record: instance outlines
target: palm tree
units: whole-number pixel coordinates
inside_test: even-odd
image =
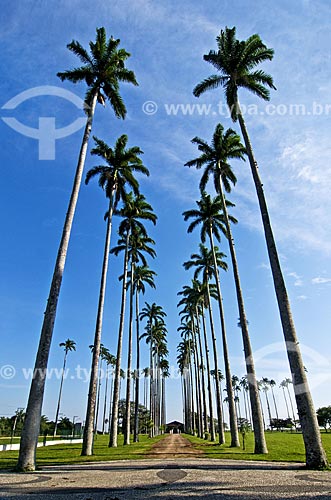
[[[148,387],[147,380],[149,376],[149,367],[145,367],[144,369],[143,367],[142,373],[144,377],[144,407],[147,408],[148,394]]]
[[[135,267],[142,255],[143,251],[147,251],[152,257],[155,257],[155,251],[146,244],[152,241],[147,235],[145,227],[139,219],[152,221],[155,226],[157,218],[152,209],[151,205],[146,202],[145,197],[141,194],[135,197],[130,192],[125,200],[123,208],[116,213],[124,218],[119,227],[119,234],[123,235],[130,233],[128,244],[130,247],[128,253],[131,265],[130,276],[130,305],[129,309],[130,313],[129,324],[128,353],[127,364],[127,379],[126,402],[125,409],[126,415],[125,419],[126,425],[124,431],[124,444],[130,444],[130,426],[131,404],[130,396],[131,386],[132,339],[133,325],[133,302],[134,296],[133,283]],[[144,258],[144,265],[146,263]]]
[[[291,396],[289,389],[289,385],[293,384],[292,380],[289,378],[285,378],[283,382],[284,382],[284,386],[286,387],[291,408],[293,420],[293,423],[296,429],[296,419],[293,404]]]
[[[186,323],[183,319],[181,325],[176,331],[181,332],[181,337],[187,342],[188,348],[188,361],[187,366],[190,383],[190,403],[191,401],[190,410],[190,416],[191,420],[190,425],[190,430],[193,435],[196,427],[195,410],[194,399],[195,399],[196,403],[198,423],[197,425],[199,428],[199,423],[200,415],[198,395],[197,386],[197,368],[195,352],[196,354],[196,349],[193,321]],[[192,370],[192,358],[193,356],[194,376]],[[194,396],[194,385],[196,389],[196,399]]]
[[[155,346],[161,339],[165,337],[165,324],[163,319],[166,315],[161,306],[160,306],[155,303],[149,304],[145,301],[145,306],[140,314],[140,319],[147,319],[145,331],[141,338],[145,337],[146,341],[150,346],[150,366],[149,370],[150,376],[150,418],[153,422],[153,426],[149,429],[152,436],[156,433],[155,409],[155,392],[156,382],[155,377],[156,373],[155,364]]]
[[[269,379],[267,377],[263,377],[261,380],[261,386],[263,391],[265,395],[268,413],[269,419],[269,424],[271,427],[271,423],[272,419],[270,406],[269,401],[268,394],[267,394],[270,387]]]
[[[162,430],[163,434],[165,432],[166,420],[166,387],[165,383],[166,379],[170,376],[169,369],[169,362],[167,359],[163,358],[160,360],[161,380],[161,424],[163,431]]]
[[[74,83],[84,81],[88,88],[85,99],[87,119],[81,147],[72,191],[65,220],[46,307],[35,364],[34,376],[32,379],[23,430],[21,437],[17,470],[24,471],[35,471],[36,453],[36,446],[38,439],[42,406],[45,386],[45,376],[49,355],[62,279],[65,265],[71,230],[83,173],[88,143],[91,131],[95,108],[97,101],[103,104],[107,98],[117,117],[124,118],[126,114],[126,109],[119,92],[119,82],[123,81],[137,85],[134,73],[125,67],[125,61],[131,55],[123,49],[119,49],[120,40],[111,38],[107,41],[105,28],[98,28],[96,36],[96,43],[90,42],[90,55],[78,41],[73,41],[67,46],[70,51],[77,55],[83,64],[81,67],[66,71],[58,74],[62,81],[68,80]]]
[[[222,258],[226,256],[215,247],[209,251],[204,245],[200,244],[200,254],[191,254],[191,261],[188,261],[183,264],[186,270],[192,267],[196,267],[194,278],[196,280],[201,272],[203,275],[203,282],[206,287],[207,306],[209,311],[210,326],[212,335],[213,347],[214,362],[216,373],[218,370],[217,349],[214,324],[213,319],[211,301],[211,297],[209,281],[215,274],[215,259],[216,261],[216,267],[220,267],[226,270],[226,263],[222,261]],[[216,396],[218,419],[218,426],[220,438],[220,443],[224,442],[223,425],[223,419],[221,405],[221,397],[219,389],[219,381],[217,378],[216,383]],[[208,385],[211,386],[210,377],[210,372],[209,375]],[[213,298],[219,298],[218,289],[217,291],[217,296]],[[213,437],[213,432],[211,432],[211,436]],[[212,420],[212,415],[209,416]],[[212,404],[211,406],[211,412],[212,410]]]
[[[201,224],[201,241],[204,243],[208,234],[213,260],[213,273],[215,277],[217,289],[219,310],[221,325],[223,352],[227,384],[229,388],[229,409],[231,436],[231,447],[239,447],[240,445],[235,411],[234,398],[231,383],[231,371],[228,350],[222,296],[219,278],[218,267],[213,236],[220,242],[220,232],[224,232],[224,221],[220,214],[219,197],[212,198],[203,191],[201,199],[197,202],[198,210],[190,210],[183,213],[185,219],[194,218],[188,228],[188,232],[192,232],[197,227]],[[218,416],[220,416],[221,408],[221,398],[218,378],[215,379],[216,385]],[[218,368],[217,357],[215,357],[215,369],[218,373]]]
[[[278,410],[275,397],[273,388],[277,385],[276,384],[275,380],[271,379],[269,381],[269,386],[270,386],[273,399],[274,406],[277,420],[279,420],[279,417]]]
[[[65,342],[61,342],[59,345],[60,347],[64,347],[64,357],[62,373],[61,378],[59,394],[57,407],[55,419],[54,434],[54,438],[56,435],[57,427],[60,408],[63,384],[64,377],[67,358],[68,352],[71,351],[75,351],[76,349],[76,342],[68,338]]]
[[[157,274],[145,265],[141,266],[136,266],[134,270],[133,281],[133,291],[135,292],[136,302],[135,304],[136,308],[136,372],[135,399],[134,426],[134,432],[133,441],[138,443],[139,439],[138,433],[139,429],[139,396],[140,374],[140,334],[139,321],[140,323],[139,314],[139,293],[145,294],[145,284],[148,284],[150,287],[155,288],[154,277]],[[147,372],[144,372],[145,380],[148,375],[149,371],[147,368]],[[144,400],[144,405],[146,408],[146,404]]]
[[[246,420],[251,424],[252,420],[250,411],[249,396],[249,383],[248,385],[247,374],[240,379],[239,384],[243,392],[244,399],[245,413]]]
[[[287,400],[285,392],[285,387],[287,387],[286,379],[280,383],[280,387],[281,387],[283,392],[283,396],[285,401],[287,411],[287,415],[290,420],[291,418],[290,414]]]
[[[224,420],[225,422],[224,415],[224,411],[222,395],[222,390],[223,392],[222,385],[222,381],[226,380],[221,370],[219,368],[218,373],[219,385],[220,389],[221,401],[222,408],[223,422],[223,428],[224,426]],[[216,372],[215,370],[211,370],[211,374],[216,380]]]
[[[82,450],[82,456],[92,455],[93,441],[93,425],[95,414],[96,388],[101,338],[106,285],[113,213],[121,199],[125,199],[127,196],[125,188],[128,184],[137,195],[139,185],[132,172],[137,172],[149,175],[148,169],[143,164],[139,156],[143,153],[140,148],[135,146],[127,148],[128,136],[122,135],[117,140],[113,149],[103,141],[94,137],[96,147],[92,149],[91,153],[96,156],[100,157],[106,161],[106,165],[98,165],[89,170],[86,176],[86,185],[94,176],[99,176],[99,186],[104,189],[109,202],[108,212],[106,214],[107,226],[101,277],[97,315],[94,339],[94,348],[92,362],[86,418],[86,422],[84,430]],[[115,377],[115,388],[116,386],[116,375]]]
[[[247,375],[249,384],[250,399],[252,411],[256,453],[267,453],[262,414],[259,397],[253,357],[243,299],[234,242],[230,222],[237,223],[236,219],[228,214],[227,206],[234,206],[224,198],[224,190],[230,193],[231,183],[235,184],[236,178],[228,162],[232,158],[244,159],[245,150],[240,141],[239,137],[233,130],[229,129],[224,133],[222,125],[218,124],[213,135],[212,143],[210,145],[199,137],[195,137],[192,142],[198,145],[201,156],[186,163],[187,166],[196,166],[199,170],[202,166],[206,166],[200,182],[200,189],[203,193],[210,177],[212,176],[215,188],[219,195],[212,204],[208,203],[203,204],[204,221],[205,225],[212,216],[219,231],[223,232],[228,240],[234,277],[239,313],[239,321],[242,333]],[[227,380],[227,387],[232,386]]]
[[[204,60],[212,64],[220,74],[213,75],[198,84],[193,91],[194,95],[199,96],[206,91],[220,86],[224,87],[227,104],[230,110],[233,121],[238,119],[245,144],[260,208],[269,258],[287,351],[291,373],[293,374],[294,388],[299,417],[306,451],[306,463],[309,468],[327,467],[328,462],[323,448],[317,419],[306,375],[290,306],[289,300],[274,238],[263,188],[251,143],[239,103],[238,94],[239,88],[247,89],[266,101],[270,99],[270,93],[268,88],[275,89],[272,77],[260,69],[255,69],[259,64],[272,59],[274,52],[263,43],[259,35],[255,34],[243,41],[236,39],[236,27],[223,29],[216,40],[218,47],[217,51],[212,50],[204,56]]]
[[[105,389],[104,402],[102,426],[102,434],[105,434],[106,416],[107,402],[108,388],[109,370],[109,366],[115,367],[116,365],[116,357],[113,355],[107,350],[106,350],[102,353],[102,357],[106,363],[106,378]]]
[[[106,360],[109,354],[110,354],[108,349],[101,344],[100,347],[100,354],[99,358],[100,362],[100,369],[99,373],[97,386],[98,386],[96,401],[96,408],[94,424],[94,435],[97,436],[98,431],[97,429],[99,416],[100,400],[101,391],[102,377],[103,372],[102,369],[102,361]],[[94,345],[90,346],[92,350],[92,354],[93,356],[94,349]],[[93,453],[93,448],[92,451]]]
[[[120,251],[125,251],[125,268],[127,268],[129,260],[131,264],[130,279],[125,286],[123,282],[123,291],[128,285],[132,285],[135,265],[140,259],[145,266],[147,263],[144,255],[144,251],[154,258],[156,254],[150,244],[155,244],[154,240],[148,237],[145,228],[138,219],[140,216],[155,223],[157,218],[151,211],[151,207],[145,200],[141,194],[134,203],[130,195],[125,202],[125,206],[118,214],[127,216],[120,224],[119,233],[124,236],[118,242],[118,246],[113,248],[111,252],[118,256]],[[129,329],[128,350],[127,373],[126,410],[126,425],[124,431],[124,444],[130,444],[130,416],[131,412],[130,395],[131,369],[132,347],[133,313],[133,287],[130,286],[130,310]],[[115,401],[116,393],[114,390],[114,395],[112,421],[112,425],[116,436],[112,435],[112,446],[117,446],[117,424],[115,424],[115,418],[117,421],[117,414],[114,413],[115,407],[119,403]],[[125,301],[121,313],[124,312]],[[124,275],[119,278],[124,280]],[[116,386],[116,375],[115,377],[115,388]],[[120,335],[123,336],[123,329]],[[123,328],[124,324],[121,322]]]
[[[208,431],[208,423],[206,397],[204,356],[203,353],[200,330],[200,319],[204,314],[203,308],[205,307],[206,301],[204,285],[197,280],[192,280],[192,287],[184,286],[182,291],[178,292],[178,295],[184,295],[183,299],[179,302],[178,306],[184,304],[184,309],[179,313],[188,315],[191,318],[193,329],[195,320],[196,326],[195,330],[199,351],[198,374],[201,372],[201,383],[202,399],[201,410],[202,414],[201,431],[201,438],[205,434],[203,433]],[[209,356],[209,352],[207,352],[205,357]]]

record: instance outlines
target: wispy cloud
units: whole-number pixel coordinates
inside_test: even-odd
[[[327,284],[331,283],[331,278],[317,277],[316,277],[312,279],[312,284]]]
[[[291,272],[287,275],[294,278],[294,286],[295,286],[299,287],[303,285],[302,277],[298,275],[298,274],[294,272]]]

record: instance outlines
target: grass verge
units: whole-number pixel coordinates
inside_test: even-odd
[[[230,448],[230,433],[226,431],[226,443],[222,445],[212,443],[191,435],[184,435],[196,448],[201,449],[204,453],[205,457],[220,459],[260,460],[265,461],[298,462],[305,463],[305,453],[302,435],[298,433],[276,432],[266,432],[266,440],[269,453],[267,455],[259,454],[254,454],[254,436],[252,432],[247,434],[245,438],[246,444],[246,449],[241,448]],[[331,434],[322,433],[322,440],[329,462],[331,462]],[[240,440],[242,444],[241,436]]]
[[[37,448],[37,466],[66,464],[81,463],[97,461],[124,460],[142,459],[150,450],[154,443],[165,437],[164,435],[158,436],[154,438],[150,438],[144,434],[139,436],[139,443],[133,443],[129,446],[123,446],[123,435],[118,436],[118,448],[109,448],[108,445],[109,436],[105,435],[98,435],[95,441],[93,456],[85,457],[80,456],[82,443],[70,444],[62,444],[51,446]],[[0,452],[0,469],[13,469],[17,463],[18,451],[8,451]]]

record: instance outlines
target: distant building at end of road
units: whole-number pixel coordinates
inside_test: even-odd
[[[184,432],[184,427],[183,423],[177,421],[173,421],[171,422],[166,424],[166,433],[171,433],[169,434],[176,433],[180,433]]]

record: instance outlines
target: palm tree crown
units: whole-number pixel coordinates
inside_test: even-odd
[[[62,81],[68,80],[74,83],[85,81],[88,88],[85,100],[86,104],[90,106],[93,95],[96,95],[99,102],[104,105],[106,99],[108,99],[117,117],[124,118],[126,114],[126,108],[122,99],[119,93],[119,81],[126,82],[138,85],[133,71],[128,70],[125,66],[125,61],[131,56],[126,50],[118,48],[121,40],[112,37],[107,41],[105,28],[102,27],[97,29],[96,41],[89,44],[90,50],[90,54],[78,41],[74,40],[66,47],[79,58],[83,65],[57,74]]]
[[[203,243],[207,240],[205,238],[210,236],[210,230],[219,242],[221,238],[220,233],[227,234],[223,212],[223,206],[221,197],[217,196],[213,198],[210,195],[203,192],[201,196],[201,199],[196,202],[198,209],[194,209],[183,212],[184,220],[187,221],[188,219],[195,218],[190,224],[187,230],[190,234],[198,226],[201,224],[201,231],[200,236]],[[237,219],[229,215],[229,218],[233,223],[237,223]],[[225,204],[232,207],[235,205],[228,201]]]
[[[229,163],[230,159],[238,159],[245,160],[246,149],[241,143],[239,135],[233,129],[227,129],[224,133],[224,128],[220,123],[216,125],[211,144],[198,137],[194,137],[191,142],[197,145],[201,155],[195,159],[188,161],[184,166],[194,166],[198,169],[205,165],[205,169],[200,181],[200,188],[201,192],[205,191],[210,175],[212,175],[216,192],[220,194],[220,183],[222,182],[227,193],[231,191],[231,187],[230,183],[234,185],[237,179]]]
[[[132,147],[126,149],[128,138],[124,133],[117,140],[114,148],[112,148],[103,141],[94,136],[96,147],[92,149],[91,154],[96,155],[102,158],[106,161],[107,165],[102,165],[96,166],[87,172],[85,183],[88,184],[91,178],[99,174],[99,186],[104,189],[108,198],[115,194],[114,206],[115,208],[120,199],[125,199],[127,195],[125,189],[125,184],[129,185],[137,196],[139,193],[138,189],[139,185],[133,174],[133,171],[141,173],[149,176],[149,170],[143,165],[142,160],[138,157],[144,152],[138,147]]]
[[[200,254],[191,254],[191,260],[184,263],[183,265],[186,271],[187,270],[193,267],[197,267],[194,273],[194,280],[198,280],[197,279],[200,273],[202,273],[204,282],[208,282],[215,274],[214,262],[213,258],[212,251],[207,249],[203,244],[199,245],[200,250]],[[217,263],[218,267],[222,268],[223,270],[227,270],[227,264],[222,260],[225,256],[225,254],[219,251],[217,247],[215,247],[215,251]]]
[[[237,107],[238,97],[238,90],[240,87],[248,90],[265,100],[269,100],[270,96],[269,88],[275,89],[272,77],[262,70],[254,69],[261,63],[268,60],[272,60],[274,53],[273,49],[268,48],[262,41],[258,34],[254,34],[246,40],[240,41],[236,39],[236,28],[226,28],[220,31],[220,35],[216,38],[218,50],[210,50],[209,54],[204,55],[204,60],[212,64],[220,74],[212,75],[204,80],[195,87],[193,91],[194,95],[198,97],[203,93],[208,90],[217,88],[221,85],[225,90],[226,100],[230,110],[233,121],[237,120],[238,111]]]

